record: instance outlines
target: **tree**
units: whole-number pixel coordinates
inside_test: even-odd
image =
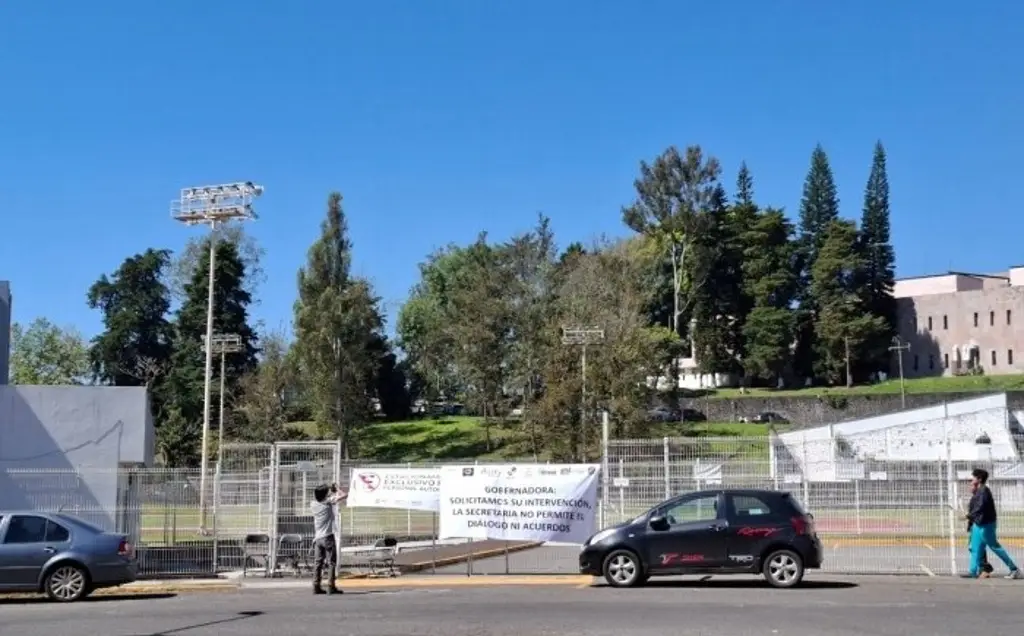
[[[883,319],[869,313],[862,297],[858,294],[857,283],[862,277],[866,262],[858,243],[858,233],[855,223],[842,220],[833,220],[825,229],[812,272],[810,294],[817,311],[817,319],[814,324],[815,350],[816,356],[814,369],[817,375],[833,385],[845,379],[848,385],[853,379],[847,368],[856,369],[863,357],[863,347],[887,328]]]
[[[253,299],[257,298],[259,287],[266,279],[262,263],[265,251],[252,235],[246,232],[244,225],[239,222],[218,227],[218,240],[224,242],[233,243],[245,268],[246,276],[244,287]],[[201,263],[209,261],[209,236],[192,236],[170,265],[168,275],[168,284],[172,297],[182,301],[187,297],[186,288],[192,280],[196,271],[204,267]]]
[[[372,383],[379,361],[372,347],[384,327],[377,300],[368,282],[351,276],[352,247],[348,237],[341,193],[329,194],[326,218],[321,225],[321,236],[308,250],[307,265],[298,272],[298,299],[295,304],[294,321],[298,359],[309,393],[313,415],[322,433],[330,433],[340,440],[344,457],[351,458],[358,427],[367,421],[371,414]]]
[[[897,333],[897,311],[893,291],[895,275],[895,253],[891,244],[890,227],[889,189],[886,166],[886,154],[882,143],[878,142],[875,147],[872,168],[866,185],[859,243],[865,260],[864,277],[858,283],[867,311],[883,319],[886,327],[876,338],[866,344],[866,373],[887,372],[890,367],[890,353],[888,348],[892,337]]]
[[[716,190],[714,202],[706,213],[707,219],[704,230],[694,241],[695,257],[690,263],[692,279],[707,281],[693,293],[693,354],[704,373],[736,373],[742,369],[740,362],[743,347],[742,326],[746,311],[742,285],[742,247],[740,240],[742,230],[727,202],[724,189],[719,186]]]
[[[205,355],[203,344],[207,329],[209,263],[201,260],[185,290],[186,297],[178,311],[175,323],[175,340],[166,384],[167,398],[176,410],[175,422],[184,422],[185,430],[173,432],[168,430],[159,439],[166,458],[190,462],[198,454],[204,413]],[[248,308],[252,301],[249,292],[245,289],[246,271],[235,242],[217,241],[214,277],[214,334],[238,334],[242,344],[242,351],[225,354],[225,410],[230,413],[242,377],[257,369],[257,335],[249,323]],[[225,424],[229,435],[234,435],[241,423],[237,418],[226,418]],[[214,376],[211,391],[211,402],[219,401],[220,382]],[[215,420],[217,411],[211,409],[211,418]]]
[[[775,383],[787,374],[792,360],[791,349],[795,337],[796,319],[792,306],[798,284],[798,274],[796,270],[796,246],[792,241],[794,229],[781,210],[769,208],[758,214],[753,225],[744,235],[743,276],[745,296],[754,301],[743,327],[744,349],[743,363],[745,372],[752,378]]]
[[[557,337],[561,326],[575,324],[595,325],[604,330],[605,338],[601,345],[588,348],[587,389],[587,409],[582,409],[581,362],[579,348],[552,346],[545,362],[543,376],[544,392],[534,408],[538,419],[545,423],[540,432],[544,447],[552,459],[574,461],[595,456],[598,451],[599,437],[595,416],[600,407],[611,411],[616,436],[645,435],[652,379],[660,376],[680,352],[680,340],[669,328],[648,326],[646,310],[652,290],[643,285],[643,263],[628,240],[615,244],[598,246],[572,260],[568,270],[561,272],[555,308],[548,330]]]
[[[372,386],[380,407],[381,414],[387,419],[393,421],[405,419],[410,415],[411,407],[411,400],[407,385],[406,367],[398,359],[395,353],[391,341],[382,333],[378,333],[371,343],[370,348],[376,357],[375,374],[372,380]]]
[[[421,279],[413,289],[409,299],[400,310],[396,328],[399,346],[406,354],[413,376],[411,380],[419,389],[413,392],[432,400],[456,399],[464,390],[452,353],[455,347],[450,319],[452,295],[462,277],[461,272],[467,265],[466,249],[454,246],[449,246],[432,254],[420,267]]]
[[[466,386],[466,399],[470,406],[485,417],[487,450],[491,450],[490,422],[492,418],[505,412],[504,391],[508,377],[508,362],[510,356],[513,325],[512,309],[508,301],[508,291],[513,283],[509,269],[503,266],[501,250],[487,243],[486,234],[482,234],[466,251],[466,262],[455,281],[445,317],[451,328],[451,339],[454,344],[453,359]]]
[[[282,332],[271,332],[261,339],[261,351],[258,367],[240,380],[239,387],[241,391],[235,406],[246,424],[238,428],[237,439],[250,442],[274,442],[285,438],[289,409],[288,402],[297,371],[288,355],[289,343]]]
[[[811,164],[804,186],[800,209],[799,243],[800,247],[800,282],[798,300],[799,304],[797,348],[795,359],[796,371],[800,376],[809,377],[813,376],[816,324],[820,314],[815,300],[809,292],[812,273],[825,238],[825,231],[839,215],[839,201],[831,167],[823,147],[819,143],[812,152]]]
[[[511,314],[512,341],[509,353],[508,368],[509,383],[517,397],[521,397],[525,423],[529,428],[532,451],[535,456],[539,454],[538,420],[533,413],[532,405],[538,398],[543,388],[544,360],[553,344],[553,334],[549,328],[554,307],[557,260],[557,249],[549,218],[540,214],[535,229],[515,237],[501,249],[502,265],[508,269],[511,280],[505,294]]]
[[[705,156],[699,146],[689,146],[682,156],[675,147],[670,147],[650,165],[645,162],[640,163],[640,176],[634,183],[637,197],[633,204],[622,209],[623,222],[635,232],[657,239],[668,254],[672,275],[673,300],[670,327],[678,334],[682,334],[683,318],[689,307],[689,295],[703,284],[704,280],[692,280],[687,276],[693,269],[688,267],[694,242],[704,228],[707,221],[705,213],[716,204],[717,188],[720,169],[717,159]]]
[[[100,383],[116,386],[146,386],[150,388],[152,405],[157,426],[161,426],[162,418],[160,413],[163,402],[160,383],[168,368],[172,347],[173,329],[168,319],[170,295],[163,278],[170,259],[170,251],[150,249],[127,258],[111,277],[101,276],[89,289],[87,298],[89,307],[100,311],[103,316],[104,331],[94,338],[89,352],[92,372]]]
[[[11,328],[10,382],[14,384],[31,385],[68,385],[83,384],[89,373],[89,355],[84,339],[76,330],[60,328],[44,318],[37,318],[30,323],[27,329],[15,322]]]

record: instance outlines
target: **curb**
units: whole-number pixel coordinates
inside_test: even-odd
[[[949,536],[878,537],[836,537],[824,535],[819,538],[825,546],[832,549],[847,547],[878,547],[921,548],[931,550],[949,547]],[[1012,547],[1024,547],[1024,538],[1014,537],[999,540],[1002,545]],[[968,540],[967,536],[960,537],[956,538],[956,545],[966,547]]]
[[[482,575],[466,576],[457,574],[420,577],[403,577],[363,579],[342,579],[337,582],[341,590],[372,589],[410,589],[433,588],[469,588],[515,586],[557,586],[588,587],[594,582],[594,577],[587,575]],[[270,582],[255,582],[242,586],[243,589],[305,589],[311,585],[311,580],[299,580],[278,583]]]
[[[442,559],[418,562],[404,565],[396,565],[395,568],[405,573],[413,573],[461,563],[473,560],[478,560],[496,557],[532,549],[544,546],[543,542],[534,542],[518,545],[466,553]],[[363,575],[358,578],[365,578]]]

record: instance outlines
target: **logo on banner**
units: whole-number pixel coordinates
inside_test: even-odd
[[[472,467],[464,467],[462,470],[462,476],[467,477],[472,477],[474,474],[474,468]]]
[[[596,467],[592,466],[591,466],[589,467],[588,468],[588,475],[593,475],[596,471]]]
[[[373,492],[380,486],[381,480],[379,476],[375,473],[359,473],[359,478],[367,492]]]

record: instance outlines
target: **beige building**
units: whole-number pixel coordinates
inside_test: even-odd
[[[916,377],[963,374],[979,366],[986,376],[1024,372],[1024,266],[1015,266],[1003,274],[974,274],[957,272],[897,280],[894,289],[898,312],[899,335],[911,350],[902,352],[905,377]],[[892,370],[897,371],[896,358]]]

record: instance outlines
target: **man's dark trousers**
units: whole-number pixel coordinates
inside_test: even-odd
[[[336,574],[337,558],[336,543],[334,535],[330,535],[316,540],[315,549],[314,590],[321,590],[321,584],[325,563],[327,567],[328,583],[328,588],[333,591],[336,590]]]

